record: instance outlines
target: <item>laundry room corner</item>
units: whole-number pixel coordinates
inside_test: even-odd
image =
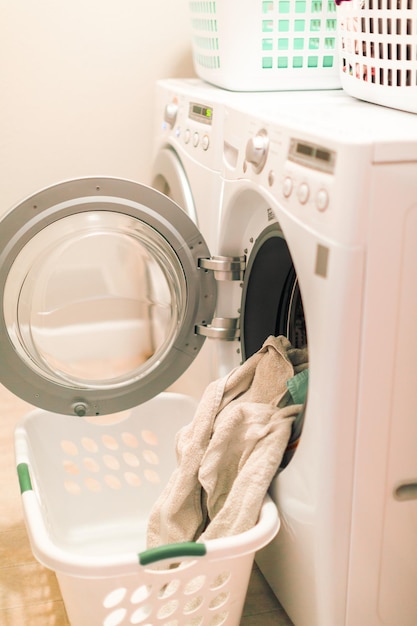
[[[417,431],[414,362],[417,344],[417,0],[129,0],[0,0],[0,626],[417,626]]]
[[[4,213],[32,192],[59,180],[98,173],[136,180],[147,180],[150,176],[150,156],[153,138],[152,119],[156,79],[194,75],[189,39],[188,0],[172,0],[161,5],[150,0],[75,0],[60,2],[45,0],[38,2],[0,0],[0,212]],[[19,419],[32,408],[0,385],[0,626],[65,626],[69,624],[55,575],[36,562],[32,555],[23,520],[13,447],[13,432]]]
[[[47,0],[34,4],[23,0],[16,2],[0,0],[0,82],[2,94],[0,106],[0,200],[2,213],[32,192],[60,180],[94,174],[109,175],[141,181],[149,180],[154,93],[156,80],[162,78],[194,75],[189,34],[188,2],[181,0],[164,3],[164,8],[150,0],[125,0],[122,5],[114,0],[101,0],[62,2]]]

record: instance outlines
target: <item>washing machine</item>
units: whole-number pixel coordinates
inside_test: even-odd
[[[239,342],[217,342],[217,367],[223,374],[257,351],[268,334],[285,334],[296,347],[309,347],[309,386],[305,406],[294,423],[292,441],[270,491],[281,513],[281,528],[276,539],[257,556],[257,562],[295,626],[414,626],[417,622],[417,451],[416,392],[414,364],[417,342],[414,320],[417,316],[417,117],[355,100],[340,91],[271,94],[253,109],[245,103],[225,115],[225,175],[218,254],[242,259],[242,280],[218,285],[217,315],[231,319],[241,329]]]
[[[340,92],[279,93],[254,110],[246,103],[227,105],[224,118],[223,187],[215,255],[195,223],[177,203],[159,191],[131,181],[93,177],[68,181],[38,191],[0,218],[0,382],[28,402],[58,414],[81,416],[107,415],[141,403],[170,386],[189,367],[210,335],[220,376],[255,352],[269,334],[286,334],[295,346],[307,345],[309,353],[309,388],[305,407],[296,423],[292,448],[270,489],[279,507],[283,524],[276,540],[257,557],[259,565],[296,626],[393,626],[415,626],[417,615],[415,594],[417,533],[417,456],[413,359],[417,346],[414,322],[417,312],[417,116],[359,102]]]
[[[154,126],[154,137],[150,185],[172,199],[183,208],[198,226],[210,247],[214,249],[216,229],[222,188],[223,150],[223,133],[224,103],[236,97],[223,90],[218,89],[198,79],[166,79],[157,81],[155,95]]]
[[[239,101],[239,95],[225,90],[219,89],[199,79],[166,79],[158,81],[156,85],[151,177],[148,184],[166,195],[182,207],[195,223],[204,237],[212,254],[215,254],[223,185],[224,154],[224,140],[223,136],[225,105]],[[197,358],[183,376],[178,379],[170,389],[191,395],[199,399],[208,383],[217,376],[214,365],[212,341],[207,340]],[[211,332],[215,337],[214,327]]]

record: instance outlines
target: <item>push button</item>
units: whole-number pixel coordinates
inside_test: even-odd
[[[198,146],[200,138],[198,132],[194,132],[193,137],[193,146],[196,147]]]
[[[318,210],[320,211],[324,211],[328,208],[329,199],[327,191],[325,189],[321,189],[317,194],[316,201],[316,205]]]
[[[202,141],[202,147],[205,152],[208,149],[209,145],[209,137],[207,134],[203,136]]]
[[[286,177],[283,184],[283,194],[285,198],[289,198],[292,193],[293,189],[293,182],[291,178],[290,177]]]
[[[308,183],[301,183],[298,189],[298,191],[297,195],[298,199],[301,204],[305,204],[308,200],[310,192],[309,188],[307,184]]]

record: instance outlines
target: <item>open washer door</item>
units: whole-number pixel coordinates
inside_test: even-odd
[[[43,409],[63,414],[94,415],[114,413],[142,403],[165,389],[186,370],[202,346],[204,337],[196,333],[196,326],[210,324],[215,307],[216,284],[212,273],[200,268],[200,259],[210,257],[209,250],[195,224],[177,204],[154,189],[130,181],[107,178],[85,178],[61,183],[43,190],[19,204],[0,220],[0,292],[4,298],[0,310],[0,382],[21,398]]]

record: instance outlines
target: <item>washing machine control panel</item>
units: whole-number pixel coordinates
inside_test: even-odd
[[[221,134],[221,112],[217,103],[213,104],[203,99],[199,100],[192,100],[182,94],[172,94],[169,100],[164,100],[162,110],[162,131],[165,136],[169,136],[171,141],[177,143],[193,157],[205,163],[209,168],[212,164],[212,160],[218,160],[218,155],[214,155],[217,143],[213,138]],[[219,149],[223,145],[219,143]]]
[[[293,208],[309,205],[315,208],[320,213],[326,212],[330,205],[330,189],[333,183],[336,159],[336,152],[329,148],[306,140],[293,137],[289,139],[289,145],[282,184],[282,194],[285,199],[291,202]]]
[[[247,137],[242,146],[241,165],[244,175],[271,192],[276,197],[280,198],[291,213],[312,224],[328,215],[335,194],[334,187],[336,160],[336,151],[333,147],[316,143],[299,135],[284,127],[260,124],[258,120],[251,119],[247,127]]]
[[[198,102],[189,102],[188,115],[190,119],[197,121],[206,125],[211,125],[213,117],[213,107],[208,105],[202,104]],[[164,114],[164,122],[171,128],[173,128],[177,120],[179,112],[179,102],[177,97],[175,97],[165,105]]]
[[[261,126],[259,120],[249,119],[247,123],[247,137],[242,146],[241,167],[245,176],[250,178],[271,191],[274,195],[278,194],[285,202],[293,213],[310,207],[315,209],[314,213],[324,213],[330,208],[336,160],[336,151],[330,147],[312,142],[300,136],[292,136],[290,130],[283,127],[265,125]]]

